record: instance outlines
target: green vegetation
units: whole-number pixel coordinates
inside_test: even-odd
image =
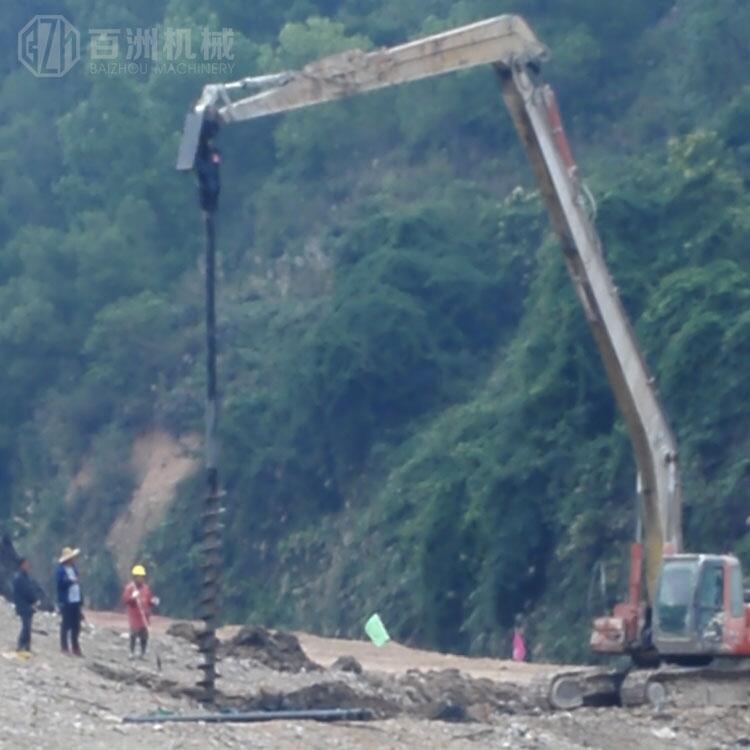
[[[583,658],[592,568],[604,561],[615,592],[634,523],[634,467],[626,435],[492,75],[482,69],[230,129],[223,133],[224,183],[220,212],[221,286],[222,477],[227,493],[225,617],[357,635],[369,614],[378,609],[394,638],[449,649],[502,654],[514,615],[525,614],[537,656]],[[507,11],[524,14],[554,53],[544,73],[556,87],[582,169],[595,195],[607,259],[638,332],[680,443],[686,487],[686,536],[689,547],[737,551],[750,566],[745,522],[750,475],[750,162],[749,6],[745,0],[460,0],[218,0],[62,1],[59,9],[80,28],[191,27],[197,51],[202,27],[234,29],[234,77],[283,69],[352,47],[373,48]],[[110,605],[118,592],[113,562],[102,541],[135,486],[129,465],[131,439],[156,425],[179,434],[201,429],[203,382],[201,229],[193,182],[173,170],[183,113],[208,78],[159,72],[106,76],[80,64],[62,79],[36,79],[15,61],[16,33],[37,10],[36,2],[0,7],[0,97],[5,115],[0,130],[0,516],[44,566],[57,546],[74,540],[87,550],[91,598]],[[201,478],[187,480],[171,513],[149,539],[145,550],[169,612],[193,615]],[[70,489],[84,462],[91,476],[85,488]]]

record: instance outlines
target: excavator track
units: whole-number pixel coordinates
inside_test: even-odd
[[[626,671],[598,668],[564,671],[538,678],[532,685],[529,694],[529,704],[546,710],[572,710],[586,706],[619,705],[625,707],[651,706],[656,709],[740,706],[750,706],[750,662],[717,661],[706,667],[667,666],[656,669],[633,669]]]
[[[649,705],[658,709],[663,707],[678,708],[690,708],[716,706],[750,706],[750,664],[744,662],[735,664],[718,663],[707,667],[663,667],[652,670],[632,670],[623,680],[620,690],[620,704],[627,707]]]
[[[539,678],[532,684],[529,696],[531,705],[546,710],[572,710],[586,706],[619,705],[619,690],[626,673],[617,670],[597,668],[583,669],[559,672]]]

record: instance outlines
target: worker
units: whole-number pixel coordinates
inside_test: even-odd
[[[56,581],[58,601],[61,616],[60,639],[61,651],[65,654],[71,653],[76,656],[82,656],[79,641],[82,616],[82,603],[83,599],[76,562],[81,550],[65,546],[58,561],[56,572]]]
[[[140,644],[140,658],[145,658],[149,635],[149,627],[152,608],[159,605],[159,598],[153,595],[150,588],[146,582],[146,571],[144,565],[136,564],[131,571],[132,581],[127,584],[123,592],[122,600],[127,610],[130,633],[130,660],[135,659],[136,642]]]
[[[17,570],[13,578],[13,593],[15,609],[17,614],[21,620],[21,628],[17,645],[18,656],[28,656],[31,651],[31,642],[32,622],[34,611],[34,605],[39,599],[38,593],[39,587],[32,579],[29,572],[30,566],[27,559],[21,558],[18,563]]]
[[[515,624],[512,642],[512,659],[515,661],[525,661],[527,655],[524,631],[523,622],[519,614],[515,620]]]

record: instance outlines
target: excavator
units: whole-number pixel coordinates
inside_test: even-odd
[[[192,170],[221,126],[285,112],[483,65],[493,66],[505,102],[534,173],[581,307],[602,359],[615,400],[626,424],[636,463],[640,531],[631,546],[627,598],[608,615],[594,620],[590,646],[597,653],[630,656],[626,671],[599,667],[576,669],[556,674],[545,684],[544,697],[549,707],[569,709],[610,696],[622,705],[660,704],[704,705],[708,703],[743,704],[750,702],[750,671],[742,659],[750,654],[750,605],[745,603],[740,562],[731,554],[691,554],[682,550],[682,495],[677,445],[637,340],[609,272],[594,223],[592,197],[582,181],[567,138],[553,89],[540,81],[541,69],[550,54],[521,16],[503,15],[397,46],[366,52],[352,50],[312,62],[302,69],[206,86],[186,119],[176,168]]]

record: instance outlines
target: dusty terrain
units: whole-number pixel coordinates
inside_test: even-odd
[[[17,623],[9,604],[0,600],[0,628],[4,634],[0,663],[0,749],[68,747],[115,750],[148,747],[192,749],[217,748],[360,748],[364,750],[461,748],[604,748],[608,750],[676,748],[703,750],[750,747],[750,717],[745,709],[709,709],[678,712],[606,708],[550,713],[526,704],[523,695],[535,678],[550,668],[543,665],[519,665],[487,659],[475,660],[417,651],[391,644],[379,650],[365,643],[299,636],[305,654],[295,652],[294,639],[280,638],[282,662],[277,670],[258,662],[265,655],[247,643],[265,643],[266,634],[244,631],[244,642],[236,628],[224,630],[220,688],[223,706],[236,709],[367,707],[379,718],[371,721],[334,724],[288,721],[255,724],[122,724],[122,716],[177,712],[187,714],[203,710],[189,696],[196,674],[197,654],[188,639],[167,634],[167,620],[159,619],[154,623],[153,650],[147,661],[128,662],[123,616],[92,613],[82,641],[86,658],[65,657],[57,651],[57,618],[41,613],[35,621],[34,657],[20,660],[12,649]],[[353,655],[365,670],[360,674],[333,667],[336,658]],[[155,654],[161,657],[162,671],[156,669]]]

